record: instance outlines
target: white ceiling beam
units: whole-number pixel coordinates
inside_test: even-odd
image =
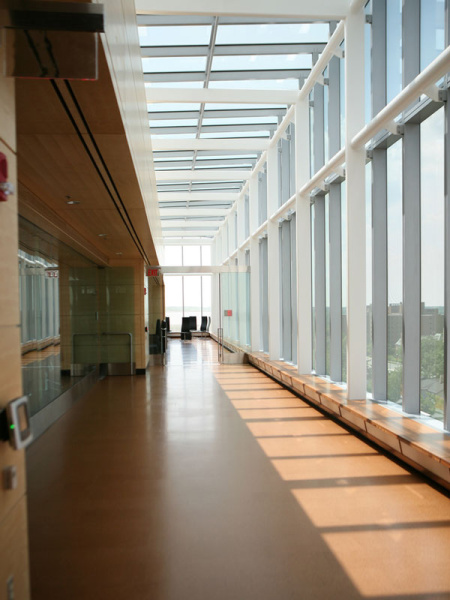
[[[182,209],[178,208],[168,208],[160,207],[159,213],[161,217],[180,217],[181,220],[185,217],[212,217],[216,218],[221,216],[225,216],[229,213],[229,209],[220,208],[216,208],[200,207],[202,208],[191,207]]]
[[[198,201],[215,202],[219,201],[230,202],[235,202],[239,197],[240,193],[218,192],[183,192],[179,193],[175,192],[158,192],[158,200],[161,202],[172,202],[176,201],[185,202]]]
[[[167,26],[192,26],[213,25],[215,17],[214,16],[172,15],[137,14],[136,18],[138,26],[151,27],[156,26],[160,27]],[[291,24],[293,19],[286,17],[256,17],[250,15],[246,16],[222,16],[219,23],[222,25],[277,24]],[[311,19],[304,19],[301,17],[296,17],[296,23],[310,23]]]
[[[211,71],[209,81],[230,81],[253,80],[276,80],[292,78],[299,79],[306,79],[310,73],[310,69],[263,69],[253,70],[248,69],[244,70],[223,70]],[[180,71],[158,72],[148,72],[144,71],[144,82],[172,82],[205,81],[205,71]]]
[[[187,231],[183,229],[171,231],[162,231],[162,235],[164,238],[169,237],[203,237],[201,236],[213,237],[217,232],[217,227],[212,229],[203,231]]]
[[[285,54],[308,54],[315,53],[320,54],[325,47],[326,43],[269,43],[267,44],[235,44],[215,45],[214,52],[214,56],[270,55]],[[141,46],[141,57],[174,57],[197,56],[208,56],[209,45],[203,45],[201,46]]]
[[[162,181],[241,181],[249,179],[251,174],[251,169],[238,171],[232,170],[204,169],[202,170],[194,171],[190,170],[172,171],[155,171],[155,177],[157,182]]]
[[[252,123],[248,124],[236,124],[214,125],[208,125],[202,124],[202,129],[201,133],[233,132],[260,131],[264,131],[266,132],[275,131],[278,127],[276,123],[263,123],[257,124]],[[178,126],[175,120],[173,126],[150,126],[151,134],[156,135],[194,133],[198,132],[196,126]]]
[[[163,231],[170,231],[182,229],[192,230],[196,229],[199,230],[203,230],[218,229],[223,223],[223,219],[218,219],[212,217],[206,220],[204,219],[191,219],[187,220],[183,219],[171,220],[162,220],[161,226]]]
[[[232,104],[295,104],[298,98],[299,91],[293,90],[248,90],[228,89],[182,88],[157,88],[157,87],[146,86],[147,103],[209,103]]]
[[[339,20],[345,17],[349,11],[349,0],[328,0],[324,2],[311,2],[311,0],[279,0],[275,2],[271,0],[219,0],[212,2],[208,0],[192,0],[188,3],[184,0],[169,0],[162,6],[160,0],[136,0],[136,13],[141,14],[153,14],[157,15],[162,13],[166,16],[173,15],[239,16],[270,17],[283,17],[316,20]]]
[[[157,151],[198,150],[227,150],[231,152],[235,150],[259,151],[263,151],[268,148],[270,140],[266,139],[251,138],[245,139],[177,139],[157,139],[155,137],[152,141],[152,150]]]
[[[215,118],[230,118],[263,117],[283,117],[286,111],[286,107],[282,107],[280,108],[256,108],[234,109],[227,109],[205,110],[203,115],[204,119]],[[190,111],[182,110],[180,111],[149,111],[148,116],[150,120],[163,120],[192,119],[198,119],[199,115],[199,110]]]

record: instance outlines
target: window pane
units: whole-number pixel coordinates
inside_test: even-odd
[[[197,328],[200,328],[201,318],[201,303],[202,299],[201,290],[201,276],[190,276],[183,276],[184,298],[184,316],[195,316],[197,320]]]
[[[342,381],[347,382],[347,219],[346,186],[345,180],[341,185],[341,245],[342,267]]]
[[[420,68],[422,70],[432,62],[445,48],[445,4],[444,0],[421,0],[420,23]]]
[[[365,58],[364,56],[365,63],[365,122],[368,123],[371,119],[372,115],[371,98],[371,57],[372,35],[372,25],[369,23],[365,23]],[[371,1],[366,4],[365,11],[366,14],[371,14],[372,10],[372,3]]]
[[[202,266],[210,266],[211,264],[211,246],[207,245],[208,246],[202,246],[201,249],[202,257],[201,255],[202,261]]]
[[[366,189],[365,193],[366,197],[366,318],[367,352],[367,391],[372,394],[372,303],[372,166],[370,162],[366,165]]]
[[[165,246],[164,251],[164,265],[169,266],[182,266],[182,246]]]
[[[217,33],[216,44],[248,44],[287,43],[310,42],[328,42],[329,30],[328,24],[322,23],[295,23],[293,24],[261,24],[239,25],[219,25]]]
[[[200,246],[183,246],[183,266],[200,266]]]
[[[402,145],[401,141],[396,143],[387,150],[387,169],[388,251],[388,313],[387,317],[388,325],[388,399],[394,402],[401,403],[402,395],[402,374],[403,366],[402,337],[403,309],[402,305],[403,291],[402,241],[403,237],[402,226]]]
[[[315,309],[315,234],[314,236],[315,228],[315,207],[312,203],[310,210],[310,218],[311,220],[310,224],[311,238],[311,316],[312,322],[311,326],[312,340],[312,369],[314,372],[316,368],[315,353],[316,344]]]
[[[329,207],[329,193],[325,197],[325,284],[326,304],[325,308],[326,312],[325,314],[326,324],[326,374],[330,376],[331,338],[331,326],[330,303],[330,230]]]
[[[388,60],[387,61],[387,102],[393,99],[402,89],[402,0],[387,0],[386,13],[386,47]]]
[[[340,59],[340,146],[342,149],[345,145],[345,59]],[[340,46],[344,51],[344,41]]]
[[[183,315],[182,279],[182,276],[173,276],[167,275],[164,277],[165,287],[165,298],[166,314],[170,319],[170,327],[172,331],[181,331],[181,323]]]
[[[202,316],[211,317],[211,285],[212,279],[211,275],[202,276]]]
[[[444,280],[445,276],[444,263],[444,108],[442,108],[421,124],[421,331],[421,411],[442,421],[444,412]]]

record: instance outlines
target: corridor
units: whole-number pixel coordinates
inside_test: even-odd
[[[411,599],[448,599],[450,595],[450,507],[449,498],[420,477],[394,462],[249,365],[218,365],[216,343],[199,338],[187,343],[169,340],[167,367],[149,367],[146,376],[105,378],[27,450],[27,460],[32,600],[168,600]]]

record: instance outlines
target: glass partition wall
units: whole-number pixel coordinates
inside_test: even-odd
[[[286,128],[277,142],[275,155],[269,149],[255,175],[255,183],[244,187],[243,194],[249,194],[250,236],[237,250],[249,254],[251,288],[258,292],[258,302],[252,300],[252,321],[260,325],[251,329],[251,350],[265,352],[270,358],[309,366],[299,372],[313,373],[344,386],[351,384],[352,375],[349,371],[351,333],[351,293],[357,284],[365,289],[365,323],[359,322],[367,343],[364,354],[365,372],[361,395],[389,405],[395,410],[422,417],[435,426],[450,428],[446,327],[449,311],[450,281],[448,273],[449,221],[445,184],[448,179],[449,115],[445,93],[449,84],[449,74],[436,80],[437,91],[417,96],[385,129],[378,129],[365,146],[366,162],[358,194],[364,207],[357,234],[348,225],[352,219],[348,164],[330,168],[322,180],[314,179],[319,170],[343,148],[351,152],[346,135],[349,99],[360,90],[345,90],[349,58],[344,38],[317,82],[296,106],[295,127]],[[364,44],[360,49],[365,58],[365,75],[359,80],[366,96],[360,130],[375,117],[431,64],[449,44],[448,3],[443,0],[412,2],[397,0],[372,0],[365,5]],[[360,274],[350,271],[353,264],[349,241],[354,239],[359,234],[365,267]],[[236,253],[225,252],[223,243],[218,254],[223,264],[232,264]],[[298,309],[305,297],[310,299],[309,325]],[[236,337],[236,329],[230,322],[228,335]],[[228,290],[231,304],[235,295],[231,283]],[[294,202],[291,196],[303,188],[302,195]],[[301,150],[303,164],[292,154]],[[302,137],[296,137],[299,117]],[[306,267],[304,256],[308,256],[310,268]],[[310,347],[302,350],[302,340]]]
[[[19,266],[23,392],[29,396],[32,416],[37,413],[97,367],[111,374],[134,374],[135,332],[135,267],[100,267],[24,219],[20,217],[18,258]]]

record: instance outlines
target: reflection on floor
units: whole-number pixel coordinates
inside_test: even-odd
[[[50,346],[42,350],[29,352],[22,356],[22,371],[23,393],[29,396],[31,416],[32,416],[42,409],[81,379],[81,377],[73,377],[61,374],[60,359],[60,346]]]
[[[217,345],[201,339],[185,342],[170,340],[167,367],[152,367],[145,377],[110,377],[98,383],[77,405],[30,447],[27,456],[32,600],[261,600],[442,599],[450,597],[450,504],[448,498],[420,477],[399,466],[249,365],[217,365]]]

